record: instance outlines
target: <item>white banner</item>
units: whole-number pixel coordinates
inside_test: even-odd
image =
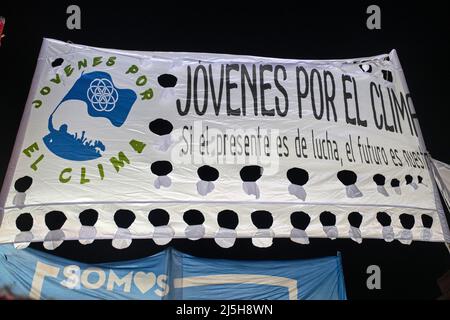
[[[450,165],[442,162],[432,158],[432,166],[433,164],[432,170],[435,178],[436,184],[443,198],[448,209],[450,209]]]
[[[274,237],[289,237],[297,243],[309,243],[308,237],[349,237],[359,242],[364,238],[381,238],[409,243],[413,240],[442,241],[448,236],[448,227],[439,202],[413,105],[396,52],[369,58],[325,61],[291,60],[244,56],[190,53],[138,52],[94,48],[44,39],[35,75],[2,193],[3,218],[0,229],[0,242],[15,242],[17,247],[25,247],[32,241],[43,241],[48,249],[56,248],[62,241],[77,239],[86,245],[96,239],[112,239],[115,248],[125,248],[136,238],[153,238],[157,244],[165,244],[173,238],[214,238],[221,247],[232,247],[236,237],[251,237],[254,244],[260,247],[270,246]]]

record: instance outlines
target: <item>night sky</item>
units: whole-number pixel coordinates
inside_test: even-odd
[[[58,1],[35,3],[4,0],[0,2],[0,15],[6,17],[5,37],[0,48],[0,96],[1,116],[0,135],[1,139],[0,174],[2,182],[7,168],[34,71],[42,39],[46,37],[98,47],[154,51],[185,51],[239,54],[298,59],[321,59],[361,57],[387,53],[392,49],[396,49],[403,67],[428,150],[433,157],[450,164],[450,150],[448,142],[449,118],[450,52],[448,28],[450,23],[442,0],[429,6],[415,4],[405,1],[395,7],[389,3],[358,1],[351,2],[335,1],[295,1],[295,7],[289,4],[282,5],[280,1],[270,3],[259,1],[260,6],[244,7],[224,1],[219,3],[209,2],[208,6],[192,3],[176,9],[172,2],[166,6],[156,5],[151,1],[113,1],[109,3],[73,1],[69,3]],[[321,257],[341,251],[348,299],[435,299],[441,295],[436,280],[450,269],[450,255],[443,243],[414,242],[408,246],[398,242],[386,243],[382,240],[364,240],[360,245],[350,240],[312,239],[310,246],[298,245],[287,239],[275,239],[272,247],[265,249],[254,248],[250,239],[238,239],[233,248],[221,249],[211,240],[175,240],[170,244],[180,251],[203,257],[239,259],[291,259]],[[65,241],[53,254],[89,263],[133,259],[150,255],[165,248],[154,244],[152,240],[135,240],[127,250],[112,249],[111,241],[102,240],[85,247],[74,241]],[[67,30],[66,25],[66,9],[69,4],[79,4],[82,12],[82,30]],[[382,15],[382,30],[368,30],[366,26],[366,7],[371,4],[380,4]],[[368,290],[366,286],[366,267],[376,264],[381,268],[381,290]],[[39,242],[31,247],[44,250]]]

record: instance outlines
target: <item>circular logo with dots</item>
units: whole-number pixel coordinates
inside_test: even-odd
[[[119,98],[117,89],[113,85],[111,81],[105,78],[100,79],[94,79],[90,84],[87,92],[87,96],[89,101],[92,105],[95,110],[101,112],[101,111],[110,112],[115,108]]]

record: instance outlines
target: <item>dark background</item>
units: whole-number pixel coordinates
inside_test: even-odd
[[[181,7],[175,2],[165,1],[163,5],[150,1],[114,1],[110,2],[88,1],[50,1],[35,3],[1,0],[0,15],[6,17],[5,37],[0,48],[0,134],[1,140],[0,175],[3,180],[12,150],[43,37],[100,47],[135,50],[208,52],[255,55],[284,58],[306,59],[348,58],[370,56],[388,52],[393,48],[397,49],[413,99],[428,150],[433,157],[450,164],[450,155],[448,127],[450,112],[448,99],[450,72],[449,59],[450,53],[448,28],[450,20],[443,1],[414,3],[410,1],[386,3],[378,1],[295,1],[295,6],[287,3],[259,1],[247,7],[241,2],[235,4],[228,2],[188,3]],[[260,249],[253,246],[250,239],[239,239],[232,249],[221,249],[211,239],[193,242],[186,240],[174,240],[171,245],[184,252],[203,257],[245,259],[282,259],[309,258],[342,253],[347,294],[350,299],[435,299],[441,294],[436,280],[450,269],[450,254],[442,243],[413,242],[409,247],[398,242],[386,243],[382,240],[366,240],[360,245],[350,240],[313,239],[308,246],[297,245],[288,239],[275,239],[272,248]],[[107,240],[94,242],[91,246],[82,246],[76,241],[66,241],[52,253],[84,262],[99,262],[132,259],[149,255],[163,249],[149,240],[135,240],[127,250],[115,250]],[[366,7],[371,4],[378,4],[381,8],[382,30],[368,30],[366,26]],[[81,8],[81,30],[67,30],[66,25],[66,9],[69,4],[78,4]],[[366,268],[374,264],[381,267],[381,290],[368,290],[366,286]],[[39,242],[31,246],[43,250]]]

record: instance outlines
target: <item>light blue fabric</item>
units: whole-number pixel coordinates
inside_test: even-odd
[[[194,257],[169,248],[152,256],[137,260],[90,265],[61,258],[28,248],[24,250],[16,250],[11,244],[0,245],[0,288],[8,288],[17,296],[45,299],[148,299],[156,300],[167,299],[215,299],[226,300],[253,299],[272,300],[303,299],[346,299],[345,287],[340,256],[306,260],[273,260],[255,261],[212,259]]]

